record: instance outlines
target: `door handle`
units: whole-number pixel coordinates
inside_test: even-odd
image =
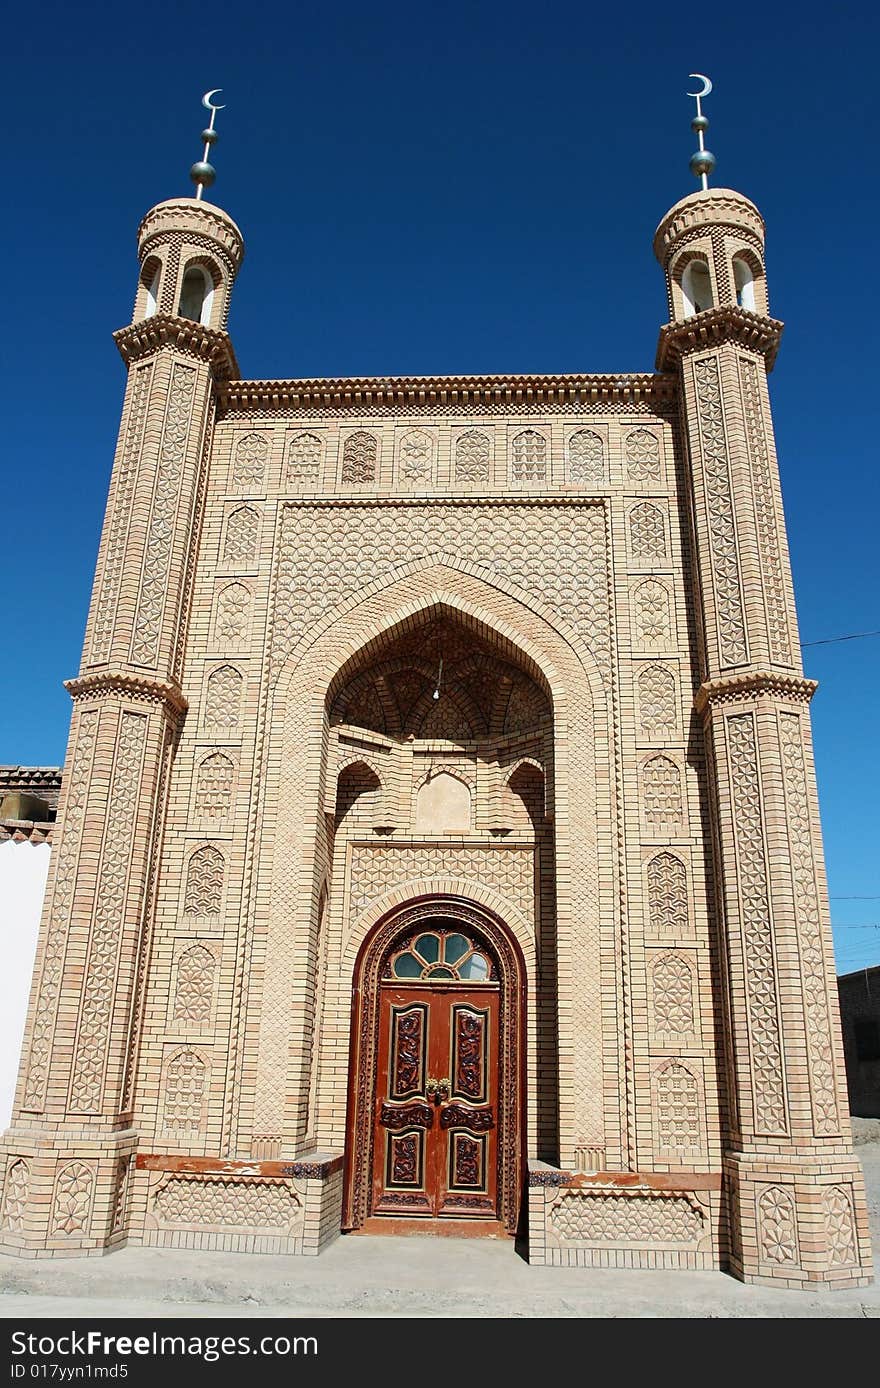
[[[447,1076],[439,1079],[429,1078],[426,1085],[426,1093],[428,1097],[438,1104],[443,1101],[443,1096],[449,1094],[450,1080]]]

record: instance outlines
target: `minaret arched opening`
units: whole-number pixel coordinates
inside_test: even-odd
[[[755,278],[751,265],[743,256],[734,256],[733,261],[733,268],[736,299],[737,305],[749,311],[756,311]]]
[[[215,288],[214,283],[208,271],[203,265],[193,263],[187,266],[182,281],[177,315],[206,326],[210,326]]]
[[[701,257],[695,257],[688,262],[682,275],[681,284],[684,306],[684,316],[691,316],[712,307],[713,301],[711,278],[707,261]]]

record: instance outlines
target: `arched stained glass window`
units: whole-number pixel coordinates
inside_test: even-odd
[[[456,982],[479,983],[496,981],[497,973],[488,950],[479,942],[462,933],[457,927],[446,929],[440,925],[423,929],[396,946],[389,958],[384,974],[385,978],[399,981]]]

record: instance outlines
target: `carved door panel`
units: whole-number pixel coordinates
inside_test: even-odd
[[[374,1136],[372,1214],[449,1219],[497,1218],[499,995],[491,984],[471,989],[422,984],[411,988],[382,984]]]

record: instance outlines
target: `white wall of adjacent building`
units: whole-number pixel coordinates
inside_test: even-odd
[[[0,1132],[9,1125],[14,1098],[36,949],[38,930],[51,852],[50,845],[9,840],[0,844]]]

